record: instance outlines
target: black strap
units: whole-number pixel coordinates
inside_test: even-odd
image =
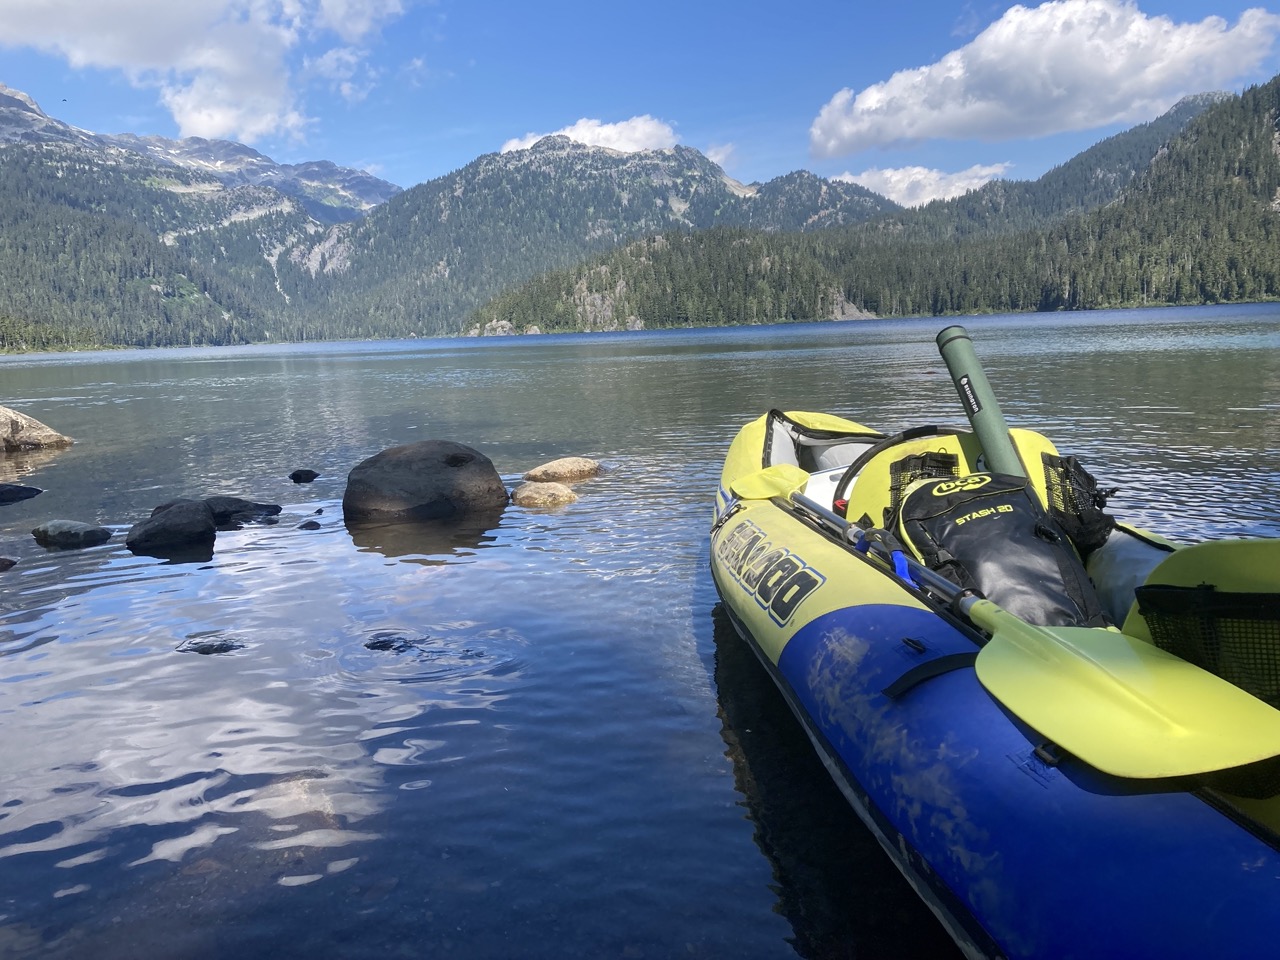
[[[924,681],[949,672],[971,666],[975,663],[978,653],[975,651],[947,654],[917,665],[908,670],[896,680],[881,691],[889,699],[897,699]]]

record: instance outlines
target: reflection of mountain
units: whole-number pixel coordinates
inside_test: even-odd
[[[796,951],[808,960],[938,958],[959,957],[958,949],[854,813],[827,774],[806,735],[748,646],[739,637],[719,606],[714,615],[717,690],[724,737],[750,817],[756,825],[756,841],[773,865],[781,913],[793,924]]]

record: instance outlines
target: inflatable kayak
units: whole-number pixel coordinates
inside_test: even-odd
[[[724,607],[774,679],[850,804],[968,956],[1044,958],[1268,956],[1280,940],[1280,540],[1224,540],[1179,547],[1106,513],[1106,494],[1080,463],[1035,431],[1008,428],[962,327],[948,327],[937,338],[966,414],[965,427],[922,426],[891,436],[831,414],[775,410],[742,428],[726,455],[711,535],[711,570]]]

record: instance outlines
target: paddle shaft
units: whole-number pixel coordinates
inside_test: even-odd
[[[790,498],[791,502],[814,515],[828,526],[834,528],[849,543],[856,544],[865,538],[865,533],[857,526],[803,494],[793,493]],[[939,595],[949,603],[959,598],[962,592],[962,588],[904,554],[899,554],[916,585],[924,587]],[[873,550],[882,558],[894,566],[893,552],[875,541],[868,541],[868,549]]]

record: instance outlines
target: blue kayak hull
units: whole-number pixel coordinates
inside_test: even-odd
[[[1073,758],[1056,756],[1038,735],[1004,710],[980,684],[973,669],[974,636],[936,611],[889,603],[848,606],[800,625],[773,662],[734,605],[751,602],[739,585],[720,574],[716,583],[740,633],[751,641],[851,804],[968,955],[1041,958],[1269,956],[1280,938],[1280,855],[1268,842],[1225,815],[1182,782],[1125,780],[1104,775]]]

